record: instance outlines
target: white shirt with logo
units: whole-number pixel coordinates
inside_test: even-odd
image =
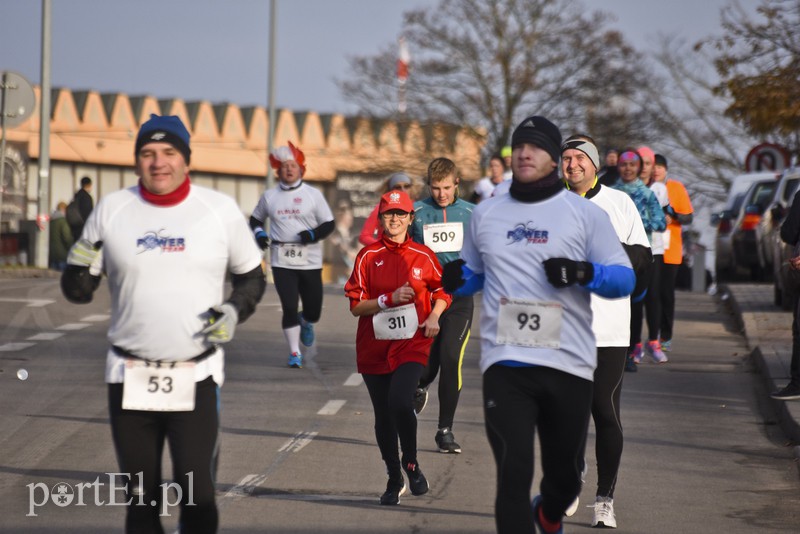
[[[542,262],[550,258],[561,257],[607,265],[632,266],[607,215],[601,208],[584,198],[564,190],[545,200],[533,203],[519,202],[509,195],[496,196],[478,205],[474,211],[460,256],[474,272],[485,274],[480,325],[482,337],[480,366],[484,372],[492,365],[505,360],[554,368],[591,381],[597,361],[589,290],[578,285],[557,289],[548,282]],[[529,333],[526,338],[516,342],[522,335],[513,328]],[[498,325],[502,305],[505,323]]]
[[[112,313],[108,336],[110,342],[141,358],[157,361],[183,361],[192,359],[210,348],[200,331],[205,327],[208,308],[224,303],[226,273],[244,274],[258,267],[262,257],[243,214],[233,199],[216,191],[193,185],[186,199],[174,206],[157,206],[142,200],[137,186],[106,195],[100,200],[87,221],[82,236],[94,243],[102,240],[103,269],[108,278]],[[219,386],[223,383],[224,352],[219,348],[214,355],[195,365],[197,382],[211,375]],[[121,383],[123,378],[124,359],[109,350],[107,357],[106,383]]]
[[[322,269],[322,243],[318,242],[302,245],[298,233],[307,230],[312,230],[323,223],[334,220],[334,216],[322,193],[315,188],[303,182],[298,188],[286,190],[279,185],[265,192],[259,200],[252,214],[253,218],[263,221],[270,220],[271,262],[272,267],[283,267],[301,270]]]

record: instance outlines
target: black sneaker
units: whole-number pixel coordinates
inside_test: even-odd
[[[416,496],[426,494],[429,490],[429,485],[427,480],[417,464],[409,461],[404,467],[405,470],[408,477],[410,490],[412,494]]]
[[[389,479],[385,493],[380,498],[380,505],[397,505],[400,501],[400,496],[405,494],[407,490],[407,486],[401,474],[401,477],[399,481]]]
[[[435,440],[440,453],[461,453],[461,446],[455,441],[454,436],[450,428],[442,428],[437,431],[435,438]]]
[[[787,386],[781,389],[774,392],[770,395],[772,399],[781,400],[796,400],[800,399],[800,385],[795,384],[790,382]]]
[[[428,394],[427,389],[423,388],[417,388],[414,393],[413,404],[415,414],[419,415],[423,411],[427,404],[428,400]]]
[[[637,366],[632,356],[628,355],[626,358],[624,370],[626,372],[637,372],[638,370]]]

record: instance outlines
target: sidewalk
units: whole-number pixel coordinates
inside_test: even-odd
[[[782,310],[773,304],[773,289],[771,284],[732,284],[721,287],[717,298],[729,300],[731,308],[738,318],[749,349],[764,381],[768,391],[773,391],[788,384],[791,353],[792,337],[791,330],[792,314]],[[800,445],[800,401],[780,401],[769,399],[774,409],[784,433],[795,445]],[[795,447],[795,455],[800,459],[800,447]]]

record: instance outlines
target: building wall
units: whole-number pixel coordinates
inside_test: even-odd
[[[84,175],[93,179],[92,194],[96,201],[106,194],[136,184],[138,180],[133,171],[135,137],[141,124],[149,119],[151,113],[180,116],[191,135],[193,182],[221,191],[234,197],[246,217],[250,215],[264,189],[268,161],[266,148],[269,122],[267,110],[261,107],[241,108],[232,104],[212,104],[206,101],[186,102],[180,99],[158,100],[151,96],[129,96],[125,94],[104,94],[60,88],[53,91],[50,131],[50,176],[48,192],[51,211],[61,201],[69,202]],[[370,202],[376,203],[383,180],[389,174],[402,170],[422,181],[428,162],[435,157],[448,157],[457,163],[466,182],[481,178],[480,157],[484,139],[472,129],[446,124],[424,124],[417,121],[400,122],[282,109],[276,113],[274,146],[286,145],[289,140],[305,152],[307,165],[305,181],[322,190],[330,203],[350,203],[362,213]],[[28,163],[15,180],[17,206],[4,205],[2,222],[5,230],[18,231],[22,221],[37,219],[39,198],[39,87],[35,87],[37,109],[24,123],[7,130],[7,139]],[[341,176],[346,187],[340,191],[337,184]],[[358,189],[353,191],[353,176],[357,176]]]

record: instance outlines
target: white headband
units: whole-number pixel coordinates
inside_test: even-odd
[[[575,149],[585,153],[595,166],[596,171],[600,169],[599,161],[600,161],[598,150],[594,144],[583,139],[573,139],[568,141],[562,145],[561,150],[562,154],[566,149]]]

